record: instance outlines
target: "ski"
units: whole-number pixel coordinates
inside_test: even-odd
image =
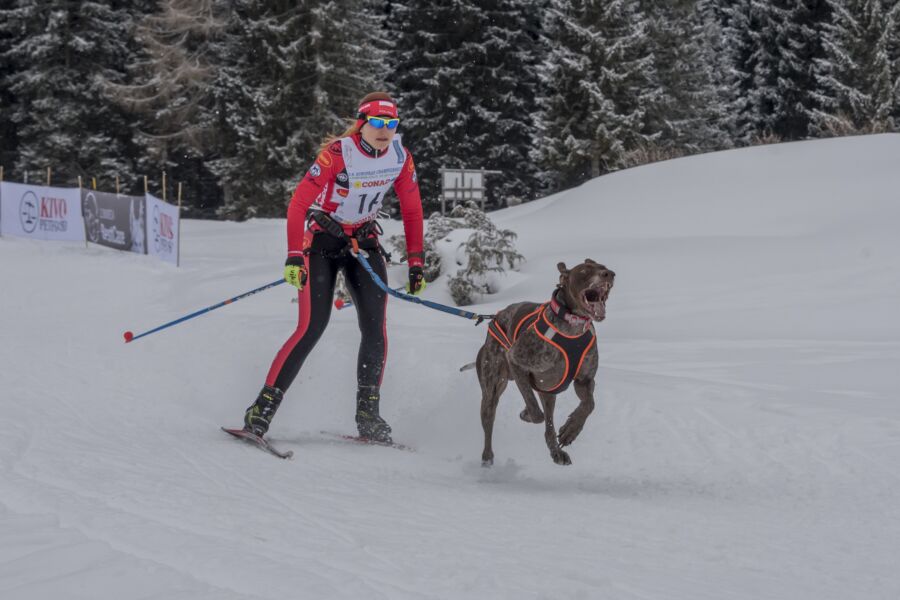
[[[290,459],[293,455],[293,451],[289,450],[285,452],[280,451],[275,448],[265,439],[243,429],[232,429],[221,427],[222,430],[234,437],[245,441],[273,455],[283,459]]]
[[[321,434],[335,440],[364,445],[379,446],[392,448],[403,451],[414,452],[414,448],[407,445],[395,442],[383,442],[354,435],[338,433],[327,431],[320,431]]]

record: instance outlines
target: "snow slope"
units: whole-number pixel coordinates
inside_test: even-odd
[[[474,374],[456,370],[473,359],[486,331],[464,320],[394,300],[389,305],[390,344],[383,413],[414,453],[337,443],[319,432],[353,430],[354,367],[358,338],[353,310],[339,311],[289,393],[270,433],[295,459],[283,462],[226,437],[217,427],[238,424],[297,315],[286,285],[125,346],[120,335],[128,328],[137,333],[278,278],[285,250],[284,221],[184,222],[182,269],[106,249],[0,238],[0,597],[6,599],[285,599],[289,598],[480,599],[892,599],[900,597],[900,373],[900,237],[900,134],[751,148],[671,161],[608,175],[553,198],[495,213],[497,222],[516,231],[527,263],[476,311],[493,311],[513,301],[546,299],[555,284],[557,261],[600,260],[618,273],[600,338],[597,408],[570,452],[574,465],[564,468],[551,463],[539,427],[518,421],[521,400],[512,388],[502,397],[495,432],[496,467],[481,469],[480,393]],[[571,390],[558,401],[558,422],[577,404]],[[428,297],[446,302],[446,290],[436,281]],[[394,268],[391,281],[400,284],[405,270]]]

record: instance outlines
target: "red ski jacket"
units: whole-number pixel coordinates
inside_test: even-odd
[[[315,204],[314,210],[321,210],[334,217],[339,212],[344,215],[347,211],[342,209],[341,200],[355,193],[357,197],[366,198],[360,193],[368,186],[391,184],[391,180],[362,181],[357,179],[359,169],[366,165],[353,164],[353,169],[347,171],[342,148],[342,141],[338,140],[322,151],[296,188],[287,212],[288,256],[300,256],[303,252],[304,233],[309,209]],[[411,154],[395,140],[397,157],[406,154],[402,167],[392,181],[393,188],[398,198],[405,232],[409,267],[423,266],[423,212],[415,168]],[[359,133],[350,138],[356,147],[353,156],[376,160],[393,150],[378,151],[363,140]],[[374,218],[372,202],[368,207],[368,212],[364,214],[364,203],[360,202],[361,220],[352,222],[347,219],[335,218],[350,236],[355,230]]]

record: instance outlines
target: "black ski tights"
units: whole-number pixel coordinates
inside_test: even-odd
[[[380,387],[386,358],[387,342],[385,325],[386,295],[360,263],[349,253],[337,256],[344,245],[343,241],[324,232],[306,233],[312,237],[310,252],[306,257],[308,277],[306,286],[299,293],[299,316],[297,328],[275,357],[265,383],[285,392],[296,377],[306,358],[325,330],[331,314],[335,284],[338,272],[343,269],[357,316],[362,336],[358,355],[357,374],[359,387]],[[385,260],[378,251],[368,252],[368,262],[383,281],[387,281]]]

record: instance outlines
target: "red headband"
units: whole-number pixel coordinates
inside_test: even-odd
[[[358,113],[362,115],[373,116],[387,116],[395,118],[399,117],[396,104],[394,102],[385,100],[374,100],[372,101],[361,104],[358,109]]]

